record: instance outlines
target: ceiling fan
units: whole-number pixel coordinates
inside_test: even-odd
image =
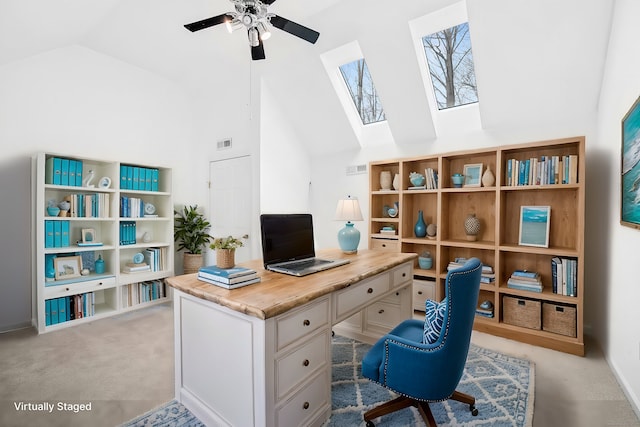
[[[245,27],[247,30],[252,59],[257,60],[265,59],[263,41],[268,39],[271,34],[269,28],[272,26],[305,40],[313,44],[317,41],[320,33],[282,17],[267,11],[267,7],[277,0],[229,0],[235,5],[235,12],[230,12],[188,24],[183,26],[193,32],[224,23],[230,33],[239,28]]]

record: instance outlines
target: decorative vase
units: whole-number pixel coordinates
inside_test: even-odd
[[[437,232],[437,228],[436,224],[432,223],[427,226],[427,237],[430,239],[435,239]]]
[[[393,181],[392,183],[393,187],[396,191],[400,189],[400,175],[396,173],[394,176]]]
[[[494,185],[495,183],[495,177],[492,171],[491,170],[489,165],[487,165],[487,168],[482,176],[482,183],[484,187],[490,187]]]
[[[456,173],[452,175],[452,182],[454,187],[457,188],[461,188],[463,185],[464,179],[464,175],[463,175],[459,173]]]
[[[469,214],[464,222],[464,226],[467,237],[467,240],[472,241],[476,241],[479,233],[481,228],[480,221],[475,214]]]
[[[419,209],[418,214],[418,219],[414,227],[414,233],[416,237],[425,237],[427,233],[426,228],[427,230],[427,226],[424,220],[423,211]]]
[[[392,185],[392,181],[391,172],[389,171],[382,171],[380,174],[380,185],[382,190],[390,190]]]
[[[104,274],[105,270],[105,263],[100,254],[97,260],[96,260],[94,264],[95,272],[97,274]]]
[[[199,254],[183,253],[183,268],[184,274],[188,274],[197,273],[200,267],[202,267],[203,261],[203,254]]]
[[[235,249],[216,249],[216,265],[220,268],[231,268],[235,266]]]

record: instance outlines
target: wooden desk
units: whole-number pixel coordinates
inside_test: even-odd
[[[347,258],[352,262],[344,266],[300,278],[265,271],[260,260],[241,264],[259,271],[260,283],[229,291],[197,280],[195,274],[170,278],[166,280],[174,289],[175,351],[175,397],[208,426],[320,426],[331,414],[331,335],[332,327],[342,334],[371,342],[412,314],[411,300],[414,254],[362,250],[356,255],[346,255],[337,249],[318,253],[322,257]]]

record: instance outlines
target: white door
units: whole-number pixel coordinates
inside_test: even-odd
[[[215,237],[222,237],[231,235],[237,237],[248,235],[249,237],[242,248],[237,248],[235,258],[236,262],[243,262],[251,259],[251,241],[255,237],[250,235],[252,214],[251,155],[210,162],[210,202],[209,210],[212,227],[210,234]]]

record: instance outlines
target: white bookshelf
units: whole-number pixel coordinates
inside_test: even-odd
[[[41,152],[34,156],[32,164],[33,254],[33,297],[32,322],[40,334],[164,302],[170,299],[169,287],[164,284],[164,278],[174,275],[172,173],[170,168],[87,158],[64,154]],[[82,179],[78,179],[74,182],[80,185],[65,185],[54,183],[47,176],[47,162],[54,158],[67,159],[82,163],[82,178],[87,176],[89,169],[94,171],[93,187],[81,186]],[[95,216],[83,216],[78,207],[66,217],[49,216],[46,209],[51,199],[57,203],[72,195],[79,195],[78,199],[85,199],[93,194],[102,199],[102,215],[95,211]],[[157,188],[132,190],[121,188],[121,172],[123,165],[157,171]],[[59,260],[59,265],[75,256],[80,256],[81,267],[89,267],[89,274],[65,279],[46,277],[52,275],[50,258]],[[147,249],[157,249],[163,256],[155,271],[128,273],[122,272],[125,265],[132,262],[136,253],[146,254]],[[121,197],[136,198],[155,207],[155,215],[132,218],[121,216]],[[120,240],[121,225],[126,222],[135,222],[135,244],[123,244]],[[47,227],[59,227],[60,231],[68,227],[68,237],[52,246],[47,240]],[[103,243],[98,246],[80,246],[76,243],[82,240],[82,230],[94,229],[94,242]],[[52,317],[52,304],[64,306],[65,316]],[[100,257],[105,261],[105,272],[98,275],[95,270],[95,261]],[[81,317],[74,305],[80,306],[75,295],[82,295],[85,300]],[[110,186],[99,186],[103,177],[110,178]],[[66,315],[70,309],[72,314],[78,312],[78,316]]]

